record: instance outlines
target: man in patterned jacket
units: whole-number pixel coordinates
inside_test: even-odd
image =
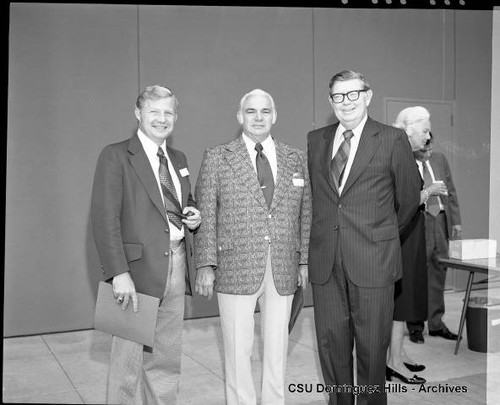
[[[236,140],[208,149],[205,153],[198,178],[195,194],[204,221],[195,237],[195,260],[197,271],[195,291],[210,298],[216,288],[224,342],[227,404],[256,405],[256,396],[251,369],[251,357],[254,334],[254,312],[258,300],[261,313],[261,325],[264,347],[263,361],[262,404],[284,404],[284,385],[288,339],[288,325],[293,296],[297,286],[305,288],[307,283],[308,242],[311,217],[311,203],[309,177],[304,153],[274,139],[269,133],[276,120],[275,104],[270,94],[257,88],[242,97],[237,118],[242,127],[242,134]]]

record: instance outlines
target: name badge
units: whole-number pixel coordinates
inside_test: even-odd
[[[294,186],[300,187],[304,187],[304,179],[302,178],[293,178],[292,181]]]
[[[181,168],[183,169],[179,169],[181,170],[179,171],[182,177],[185,177],[189,175],[188,169],[186,168]]]

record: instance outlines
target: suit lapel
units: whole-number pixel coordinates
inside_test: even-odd
[[[430,156],[429,162],[430,166],[431,166],[435,181],[445,181],[446,177],[446,175],[442,161],[438,159],[433,155]],[[440,195],[439,194],[438,199],[440,199],[442,204],[445,208],[445,210],[448,205],[448,196],[446,195]]]
[[[444,174],[441,166],[439,161],[433,156],[431,155],[429,162],[432,168],[432,170],[434,174],[434,179],[437,180],[435,181],[440,180],[444,181]]]
[[[130,139],[129,146],[129,151],[131,154],[128,158],[147,193],[154,204],[168,223],[165,210],[156,179],[147,156],[136,134]]]
[[[226,152],[225,156],[228,163],[230,164],[234,171],[236,179],[242,183],[257,200],[262,205],[267,208],[267,204],[259,184],[255,170],[250,158],[246,145],[241,135],[237,139],[226,145]]]
[[[190,185],[187,176],[182,176],[180,172],[181,169],[188,169],[184,167],[180,167],[181,163],[177,160],[171,149],[167,145],[167,153],[178,178],[181,186],[181,193],[182,199],[181,204],[181,211],[187,205],[187,201],[190,189]]]
[[[278,204],[287,194],[287,190],[289,186],[288,181],[292,178],[295,168],[290,158],[290,152],[288,148],[283,144],[275,140],[276,157],[277,161],[277,176],[275,184],[274,193],[271,205],[270,211],[274,210]]]
[[[365,169],[367,165],[368,165],[379,146],[380,142],[378,135],[378,130],[373,121],[369,117],[363,129],[358,146],[358,148],[352,164],[351,169],[343,189],[342,194],[344,195],[355,182],[360,175]]]
[[[320,138],[321,142],[319,146],[320,154],[320,163],[321,161],[320,167],[323,173],[324,178],[325,178],[332,189],[338,196],[339,192],[334,180],[331,169],[331,165],[333,145],[336,131],[338,127],[339,123],[337,123],[329,127],[327,131],[324,132],[322,137]]]

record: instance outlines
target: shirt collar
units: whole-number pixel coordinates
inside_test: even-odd
[[[254,150],[256,143],[248,136],[243,132],[242,131],[242,136],[244,141],[246,145],[249,150]],[[264,150],[275,147],[274,146],[274,141],[271,135],[266,136],[268,137],[260,144],[262,145]]]
[[[158,151],[158,145],[154,142],[141,131],[141,129],[137,129],[137,134],[142,145],[147,155],[152,155],[156,156]],[[166,148],[166,141],[164,140],[162,144],[160,146],[163,150],[165,155],[168,159],[168,154]]]
[[[360,122],[353,130],[352,128],[353,136],[358,138],[359,139],[363,130],[369,115],[365,115],[365,116]],[[343,134],[346,130],[346,129],[339,121],[339,124],[338,133]]]

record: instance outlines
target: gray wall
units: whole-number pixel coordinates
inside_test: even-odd
[[[147,84],[162,83],[174,89],[180,100],[179,120],[171,143],[187,153],[194,186],[204,149],[233,138],[237,133],[236,110],[239,99],[246,92],[259,86],[275,96],[279,116],[273,135],[304,150],[306,132],[332,121],[332,112],[326,100],[330,76],[340,69],[350,68],[364,72],[376,92],[370,112],[374,119],[384,120],[383,97],[447,100],[455,102],[454,146],[449,153],[463,211],[465,237],[479,237],[488,235],[491,56],[491,12],[485,11],[203,7],[110,5],[11,4],[7,177],[4,334],[9,336],[88,328],[92,327],[95,293],[100,274],[89,222],[90,192],[97,156],[104,145],[129,137],[135,129],[133,106],[138,91]],[[217,315],[216,302],[196,297],[187,299],[186,317]]]

